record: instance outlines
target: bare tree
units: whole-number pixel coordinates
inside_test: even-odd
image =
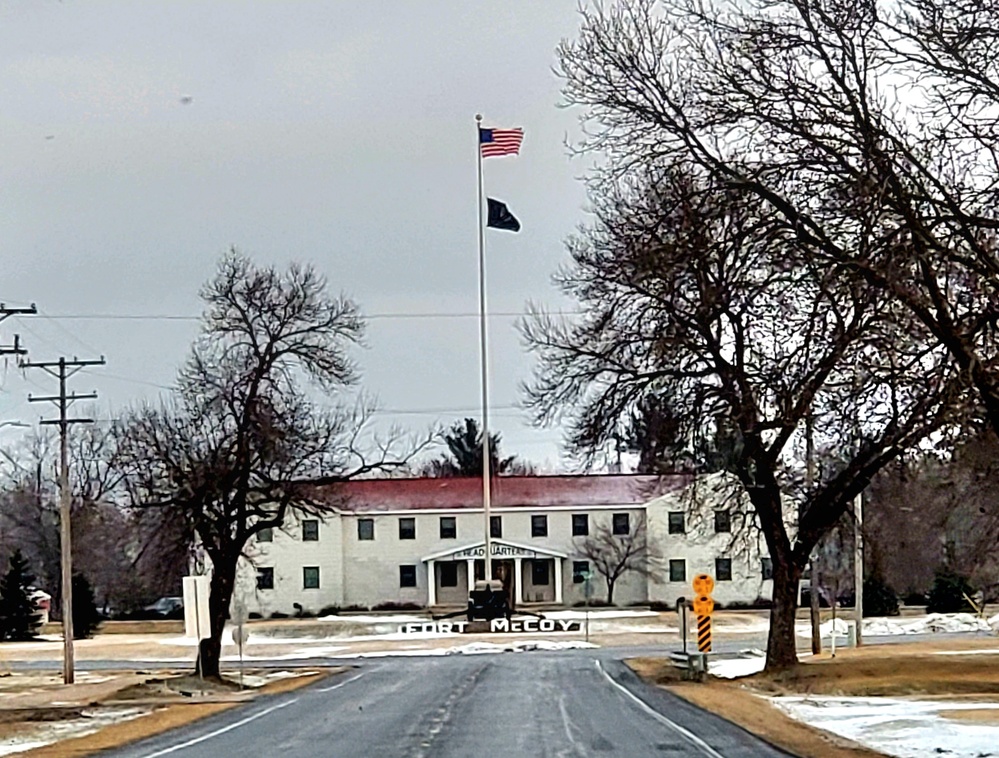
[[[70,444],[71,520],[74,537],[73,558],[75,569],[86,575],[102,605],[119,604],[123,584],[132,575],[127,544],[132,531],[127,514],[102,498],[116,484],[116,474],[106,466],[111,443],[107,427],[88,426],[71,430]],[[42,431],[28,436],[18,448],[2,451],[6,472],[0,492],[0,554],[19,548],[37,569],[37,580],[55,599],[53,607],[58,609],[61,590],[59,518],[57,496],[58,443],[54,434]]]
[[[566,102],[584,108],[582,151],[597,151],[609,157],[607,170],[623,175],[639,164],[666,160],[698,168],[719,184],[752,194],[786,235],[838,270],[840,277],[856,277],[887,292],[915,316],[954,359],[981,400],[994,430],[999,431],[999,254],[997,242],[999,186],[999,5],[968,0],[907,0],[887,6],[874,0],[832,3],[827,0],[624,0],[583,12],[583,28],[577,40],[565,42],[559,49]]]
[[[874,480],[865,514],[864,540],[868,548],[868,565],[872,571],[882,573],[889,583],[906,593],[925,594],[932,584],[935,571],[943,565],[971,578],[990,600],[999,597],[999,563],[995,548],[999,540],[999,438],[989,427],[966,430],[964,439],[943,455],[929,454],[910,456],[899,465],[890,467]]]
[[[607,604],[613,604],[614,590],[617,582],[625,573],[632,572],[642,576],[656,578],[662,567],[662,557],[656,545],[650,544],[647,538],[647,525],[644,515],[630,519],[627,533],[615,534],[611,525],[604,523],[598,524],[592,533],[576,540],[576,552],[591,563],[595,569],[605,580],[607,589]]]
[[[756,195],[717,184],[676,164],[649,166],[592,183],[595,224],[569,241],[572,264],[557,277],[562,290],[580,303],[584,317],[570,323],[536,311],[521,327],[528,343],[540,357],[535,382],[527,388],[527,401],[539,422],[567,421],[570,448],[583,455],[601,449],[646,394],[668,396],[684,426],[680,434],[693,441],[711,421],[722,419],[733,436],[728,465],[753,508],[752,528],[762,530],[773,563],[774,589],[767,664],[772,670],[796,663],[794,618],[799,578],[818,539],[839,520],[857,494],[885,464],[944,425],[962,409],[963,382],[942,348],[933,346],[924,329],[879,289],[840,276],[789,236]],[[802,444],[804,421],[811,414],[818,437],[845,452],[810,491],[804,491],[796,447]]]
[[[280,527],[290,515],[319,514],[330,509],[329,498],[314,497],[315,484],[331,484],[380,469],[404,465],[408,457],[397,434],[381,443],[373,439],[374,459],[363,448],[361,438],[370,409],[364,404],[321,407],[300,386],[306,376],[320,390],[333,394],[355,383],[356,369],[347,351],[361,339],[363,324],[355,303],[344,297],[329,297],[325,281],[310,267],[293,265],[285,271],[257,266],[234,252],[224,257],[215,276],[200,293],[206,305],[201,332],[172,397],[159,407],[138,407],[121,422],[114,464],[121,473],[128,502],[136,509],[161,511],[195,538],[211,562],[210,607],[211,636],[200,644],[198,667],[204,676],[218,677],[222,634],[233,592],[238,563],[249,540],[261,530]]]

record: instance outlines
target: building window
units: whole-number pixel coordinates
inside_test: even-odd
[[[502,516],[490,516],[490,534],[491,538],[502,538]]]
[[[256,542],[268,542],[268,543],[273,541],[273,527],[266,527],[257,532],[256,537]]]
[[[669,578],[670,582],[686,582],[686,572],[685,559],[671,559],[669,562]]]
[[[731,533],[731,520],[729,511],[718,510],[714,512],[714,529],[716,533]]]
[[[363,541],[369,541],[374,540],[374,520],[371,518],[359,518],[357,524],[358,540]]]
[[[532,560],[532,584],[535,586],[547,586],[550,582],[549,560]]]
[[[685,520],[683,512],[668,512],[668,534],[685,534]]]
[[[589,574],[589,561],[574,561],[572,565],[573,575],[573,584],[579,584],[583,583]]]
[[[619,536],[628,535],[630,531],[630,519],[628,513],[615,513],[612,518],[612,528],[613,534]]]
[[[589,533],[589,522],[587,514],[572,514],[572,536],[587,536]]]
[[[319,524],[318,520],[311,519],[302,521],[302,537],[303,541],[319,541]]]
[[[715,563],[715,579],[718,581],[732,581],[732,563],[730,558],[716,558]]]
[[[764,557],[761,559],[762,569],[762,580],[773,580],[773,565],[771,557]]]
[[[400,565],[400,587],[417,587],[416,574],[416,565]]]
[[[320,586],[320,580],[319,567],[307,567],[303,567],[303,589],[318,589]]]
[[[270,590],[274,589],[274,567],[261,567],[257,569],[256,586],[258,590]]]
[[[439,564],[440,587],[458,587],[458,564],[455,562],[443,562]]]
[[[440,539],[452,539],[456,538],[456,517],[441,516],[440,519]]]
[[[399,540],[411,540],[416,538],[416,529],[415,518],[411,517],[403,517],[399,519]]]
[[[531,525],[532,537],[546,537],[548,534],[548,530],[547,515],[532,515],[531,520]]]

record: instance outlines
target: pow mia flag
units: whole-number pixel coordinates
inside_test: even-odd
[[[491,198],[487,198],[488,208],[488,214],[487,227],[518,232],[521,227],[519,220],[510,212],[505,203]]]

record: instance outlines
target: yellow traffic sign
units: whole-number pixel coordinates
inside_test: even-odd
[[[710,575],[704,574],[698,574],[693,581],[693,589],[697,595],[710,595],[714,587],[714,580]]]
[[[694,599],[692,604],[694,612],[697,616],[708,616],[713,612],[714,606],[714,602],[712,598],[708,596],[703,595]]]

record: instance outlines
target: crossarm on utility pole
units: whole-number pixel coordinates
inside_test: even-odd
[[[73,424],[94,422],[88,418],[70,418],[68,414],[69,407],[77,400],[97,399],[97,392],[80,394],[76,393],[67,394],[66,381],[85,366],[104,365],[104,356],[97,360],[61,359],[50,362],[21,362],[22,368],[41,368],[59,380],[59,394],[52,396],[28,396],[29,402],[53,402],[59,410],[59,418],[42,420],[41,425],[58,425],[60,433],[60,470],[59,474],[60,514],[61,607],[64,644],[63,678],[66,685],[75,681],[75,666],[73,640],[72,605],[71,494],[69,483],[68,428]]]

